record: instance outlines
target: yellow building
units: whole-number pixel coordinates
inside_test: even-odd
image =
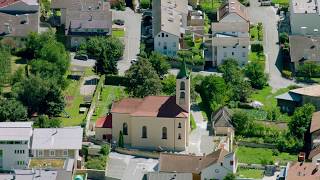
[[[162,150],[181,151],[185,150],[189,140],[190,120],[189,116],[190,108],[190,78],[185,66],[181,69],[176,80],[176,96],[148,96],[142,99],[134,98],[126,98],[114,103],[111,110],[112,118],[112,136],[113,140],[117,141],[119,140],[120,132],[123,134],[124,144],[136,148],[155,150]]]

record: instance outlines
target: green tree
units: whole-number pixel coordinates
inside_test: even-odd
[[[317,75],[319,75],[320,71],[320,66],[314,62],[307,62],[303,63],[304,64],[298,66],[297,71],[297,75],[300,76],[304,77],[307,81],[308,80]]]
[[[29,59],[33,59],[38,57],[41,49],[43,48],[45,44],[49,44],[56,41],[55,35],[55,31],[53,29],[49,29],[49,31],[44,32],[40,34],[39,34],[35,32],[31,32],[27,37],[25,45],[25,56]]]
[[[27,116],[27,112],[26,108],[22,105],[22,103],[16,100],[12,99],[0,99],[0,121],[17,121],[26,120]]]
[[[34,122],[33,126],[36,128],[60,128],[61,126],[61,120],[57,118],[50,118],[46,115],[41,115],[37,117]]]
[[[160,94],[162,87],[161,82],[159,77],[148,60],[141,58],[138,62],[132,65],[128,71],[126,71],[125,75],[129,81],[127,88],[126,88],[129,93],[135,97],[144,97],[150,95],[155,95]]]
[[[290,132],[293,136],[303,141],[304,139],[305,134],[308,130],[312,117],[313,112],[315,111],[315,107],[311,104],[306,104],[301,107],[298,107],[295,111],[291,120],[288,125]]]
[[[167,61],[165,56],[161,55],[160,53],[154,52],[148,57],[150,58],[148,58],[152,65],[152,66],[156,71],[159,77],[163,77],[166,73],[167,74],[170,67],[170,65]]]
[[[118,146],[122,148],[124,147],[124,140],[123,133],[121,130],[119,134]]]
[[[17,83],[22,81],[25,77],[25,68],[23,67],[19,67],[14,73],[11,78],[11,85],[13,85]]]
[[[167,77],[166,75],[162,81],[161,80],[162,84],[162,92],[165,94],[170,95],[174,95],[176,90],[176,77],[173,75],[168,75]]]
[[[0,87],[4,85],[2,84],[8,83],[8,79],[9,81],[11,77],[11,55],[9,51],[4,48],[0,48]]]
[[[246,129],[250,129],[248,128],[252,122],[252,119],[251,121],[249,117],[244,111],[238,110],[240,111],[236,111],[233,115],[232,118],[232,122],[235,128],[237,134],[242,135],[245,133]]]
[[[224,178],[223,180],[236,180],[236,176],[232,173],[228,173]]]
[[[87,162],[85,163],[85,167],[88,169],[94,169],[101,170],[105,170],[106,163],[107,157],[105,156],[101,156],[97,157],[89,157]]]
[[[267,86],[267,80],[268,80],[267,76],[264,71],[264,67],[260,64],[257,62],[252,62],[247,65],[245,69],[245,73],[246,75],[249,79],[252,87],[256,89],[262,89],[266,84]]]
[[[208,105],[209,105],[212,111],[214,111],[223,106],[224,106],[229,99],[229,97],[228,99],[230,93],[225,82],[221,77],[214,75],[209,75],[211,76],[206,76],[202,81],[201,85],[201,89],[202,89],[200,93],[201,96],[203,101]]]
[[[289,41],[289,37],[287,33],[284,32],[280,33],[279,38],[280,45],[281,44],[288,43]]]
[[[105,144],[103,145],[102,145],[99,153],[105,156],[107,156],[109,154],[110,150],[110,149],[109,145]]]

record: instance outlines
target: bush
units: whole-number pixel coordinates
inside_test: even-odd
[[[293,79],[292,74],[292,72],[287,70],[283,70],[282,73],[282,77],[283,77],[287,79]]]
[[[151,3],[149,2],[152,0],[141,0],[140,3],[140,7],[143,9],[148,9],[150,7]]]
[[[252,44],[251,46],[251,50],[252,52],[263,53],[264,49],[262,44]]]
[[[123,76],[113,75],[106,75],[105,82],[106,85],[122,86],[123,86],[127,87],[128,85],[128,80],[127,78]]]

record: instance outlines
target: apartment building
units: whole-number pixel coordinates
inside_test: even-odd
[[[290,0],[290,17],[291,33],[294,35],[316,35],[316,36],[320,35],[320,15],[319,6],[320,0]]]
[[[187,27],[188,7],[188,0],[159,0],[157,1],[152,1],[152,6],[153,26],[154,48],[155,51],[169,56],[176,56],[177,52],[180,48],[180,41],[184,34]]]
[[[248,61],[248,55],[250,47],[249,26],[249,22],[245,7],[240,3],[236,0],[228,0],[225,4],[221,6],[217,13],[219,22],[212,23],[212,59],[207,59],[206,65],[214,67],[218,66],[226,59],[232,58],[238,61],[239,65],[244,66]]]
[[[1,122],[0,125],[0,170],[10,170],[14,168],[17,169],[22,169],[27,167],[29,159],[30,159],[29,155],[29,151],[31,147],[32,127],[32,122],[17,122],[13,123],[9,122]]]

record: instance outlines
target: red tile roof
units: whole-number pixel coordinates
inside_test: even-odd
[[[148,96],[143,99],[124,99],[114,104],[111,111],[113,113],[127,113],[131,115],[132,116],[155,117],[165,117],[170,118],[174,117],[181,118],[186,118],[188,117],[188,113],[179,106],[176,103],[176,97],[174,96]]]
[[[112,128],[112,114],[107,114],[109,115],[99,118],[96,122],[96,123],[95,127],[98,128]]]
[[[316,131],[320,130],[320,111],[313,113],[312,118],[311,124],[310,127],[310,133],[312,133]]]
[[[2,8],[14,3],[19,1],[21,0],[0,0],[0,8]]]
[[[248,17],[244,6],[237,0],[228,0],[225,4],[220,7],[218,11],[219,21],[221,20],[228,15],[232,13],[236,13],[238,15],[246,21],[249,22],[249,18]]]
[[[291,180],[318,180],[320,176],[320,169],[316,167],[316,164],[314,163],[300,162],[296,162],[289,166],[288,175],[286,179]]]

